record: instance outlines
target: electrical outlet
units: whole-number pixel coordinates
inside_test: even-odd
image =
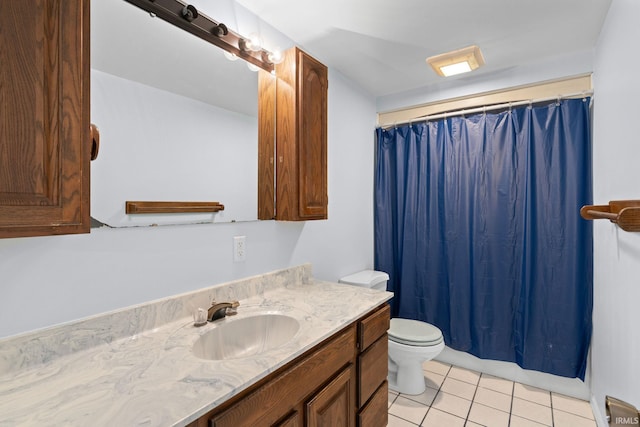
[[[246,236],[235,236],[233,239],[233,258],[234,262],[244,262],[246,258]]]

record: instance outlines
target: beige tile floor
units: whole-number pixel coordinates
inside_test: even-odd
[[[422,395],[414,396],[389,392],[388,408],[389,418],[388,427],[480,427],[597,427],[589,402],[576,399],[559,394],[435,361],[428,361],[423,366],[427,389]]]

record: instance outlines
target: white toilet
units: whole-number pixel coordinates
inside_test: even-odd
[[[442,333],[438,328],[430,324],[415,320],[396,318],[392,318],[388,332],[389,356],[389,369],[388,382],[391,389],[405,394],[414,395],[423,393],[426,388],[421,364],[436,357],[443,349],[445,345]],[[338,281],[342,283],[380,290],[385,290],[389,276],[385,272],[370,270],[366,270],[342,278]]]

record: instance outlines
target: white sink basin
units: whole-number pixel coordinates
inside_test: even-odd
[[[235,320],[226,319],[224,323],[219,324],[216,328],[203,334],[194,344],[193,351],[195,356],[202,359],[216,360],[246,358],[258,355],[283,345],[292,339],[299,329],[300,325],[296,319],[289,316],[277,314],[264,314]]]

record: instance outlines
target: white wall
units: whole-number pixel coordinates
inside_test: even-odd
[[[637,56],[637,42],[640,38],[638,19],[640,15],[640,3],[636,0],[613,0],[597,45],[594,73],[595,98],[594,113],[594,203],[605,204],[611,200],[640,199],[640,151],[639,132],[636,127],[640,113],[640,88],[638,84],[638,72],[640,61]],[[640,233],[625,232],[606,220],[594,221],[594,333],[592,343],[592,391],[599,410],[604,415],[604,396],[610,395],[640,407],[640,319],[639,315],[640,293]]]
[[[192,290],[237,278],[258,274],[306,262],[312,262],[316,278],[335,281],[342,275],[373,266],[373,195],[373,137],[375,118],[375,100],[337,72],[329,70],[329,122],[328,137],[329,220],[301,223],[262,221],[204,225],[187,225],[118,229],[99,228],[87,235],[0,239],[0,338]],[[247,262],[232,263],[232,237],[236,235],[247,235]]]

